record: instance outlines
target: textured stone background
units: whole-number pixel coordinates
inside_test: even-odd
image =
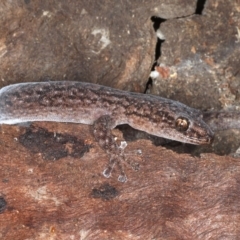
[[[56,80],[78,80],[99,83],[127,90],[143,91],[153,62],[156,39],[150,18],[154,16],[173,17],[180,16],[182,12],[193,13],[196,4],[195,0],[185,6],[181,0],[175,1],[136,1],[69,1],[55,0],[45,1],[18,0],[16,1],[5,1],[0,4],[1,23],[0,30],[0,50],[1,64],[0,68],[1,86],[16,82],[31,81],[37,81],[49,79]]]
[[[240,173],[239,158],[216,155],[234,154],[240,144],[240,133],[236,130],[226,131],[216,134],[214,145],[204,148],[185,145],[165,145],[173,150],[151,144],[157,144],[159,140],[131,140],[142,137],[142,133],[124,132],[124,139],[128,141],[127,154],[142,165],[139,172],[134,172],[126,167],[129,181],[124,184],[117,182],[118,171],[114,171],[111,179],[105,179],[101,174],[109,158],[93,140],[88,126],[77,124],[53,123],[36,123],[29,126],[1,126],[0,139],[0,238],[5,240],[40,239],[185,239],[238,239],[240,235],[240,191]],[[234,109],[239,110],[240,101],[240,0],[186,1],[188,0],[132,1],[71,1],[9,0],[0,3],[0,87],[19,82],[57,80],[73,80],[93,82],[130,91],[147,92],[178,100],[190,106],[204,110]],[[149,73],[157,66],[159,77],[149,82]],[[157,39],[155,32],[158,28],[165,37],[164,41]],[[119,140],[123,139],[121,132],[117,128],[114,132]],[[135,155],[138,148],[143,152],[142,156]],[[203,154],[203,152],[216,152],[211,154]]]

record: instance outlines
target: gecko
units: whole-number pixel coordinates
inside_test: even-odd
[[[104,149],[109,156],[109,162],[103,172],[104,177],[109,178],[115,165],[118,166],[120,173],[118,179],[121,182],[126,182],[127,178],[123,166],[124,161],[129,163],[134,170],[138,170],[139,165],[128,160],[122,147],[118,145],[114,136],[111,131],[115,127],[122,124],[127,124],[136,129],[147,132],[149,134],[173,140],[197,145],[204,144],[209,144],[213,141],[214,134],[210,127],[203,121],[201,111],[187,106],[177,101],[172,100],[153,95],[129,92],[91,83],[71,81],[51,81],[49,82],[31,82],[14,84],[1,88],[0,93],[0,124],[14,124],[26,122],[41,121],[68,122],[92,125],[92,133],[99,146]]]

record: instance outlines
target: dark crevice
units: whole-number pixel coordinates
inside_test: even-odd
[[[202,14],[204,7],[204,6],[206,2],[206,0],[198,0],[197,3],[196,7],[195,14],[202,15]]]
[[[153,78],[149,77],[145,87],[144,93],[145,95],[150,87],[151,89],[152,83],[153,85],[152,79]]]
[[[158,60],[158,59],[161,55],[161,47],[162,43],[166,40],[159,39],[158,37],[156,46],[155,51],[155,61]]]
[[[151,20],[153,23],[153,27],[156,32],[159,28],[161,24],[162,23],[166,21],[167,20],[159,17],[153,16],[152,15]]]
[[[160,27],[161,23],[165,22],[167,20],[162,18],[161,18],[153,16],[152,15],[151,20],[153,22],[153,26],[155,33]],[[164,41],[164,40],[157,38],[157,41],[155,51],[155,61],[159,59],[158,58],[161,56],[161,45]],[[155,67],[154,65],[153,67]]]
[[[156,64],[157,66],[157,61],[161,55],[161,46],[164,41],[164,40],[157,38],[157,41],[155,49],[155,57],[154,62],[152,66],[151,71],[154,71]],[[153,16],[152,15],[151,20],[153,23],[153,28],[156,33],[160,27],[161,23],[165,22],[167,20],[159,17]],[[152,80],[149,76],[148,83],[147,81],[144,93],[146,93],[148,89],[149,89],[152,84]]]

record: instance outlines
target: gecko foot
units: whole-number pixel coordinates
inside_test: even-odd
[[[127,180],[126,174],[125,174],[123,166],[124,163],[128,163],[132,168],[135,171],[139,169],[139,165],[138,163],[134,163],[126,158],[126,153],[125,155],[124,150],[128,144],[124,141],[121,142],[120,147],[117,143],[114,135],[112,134],[111,129],[116,126],[116,122],[114,118],[108,115],[104,115],[100,117],[94,122],[92,129],[96,141],[98,141],[100,147],[103,148],[110,157],[109,163],[105,169],[104,168],[103,175],[107,178],[109,178],[115,165],[117,165],[118,168],[120,172],[118,179],[118,181],[122,182],[126,182]]]
[[[127,182],[127,177],[124,170],[124,164],[130,165],[131,167],[134,171],[138,171],[140,168],[140,164],[131,160],[128,159],[122,150],[117,154],[108,154],[111,156],[109,162],[107,166],[104,170],[103,173],[104,177],[109,178],[111,175],[113,168],[114,170],[115,165],[117,166],[118,170],[120,173],[118,177],[118,181],[123,183],[126,182]]]
[[[132,160],[127,159],[126,160],[124,155],[122,155],[119,157],[120,156],[113,158],[115,159],[110,159],[110,160],[107,166],[104,170],[103,173],[104,177],[109,178],[111,175],[113,169],[116,163],[118,170],[119,168],[120,174],[118,178],[118,181],[121,182],[125,182],[127,181],[127,177],[124,170],[123,165],[124,163],[130,165],[131,167],[134,171],[138,171],[140,168],[140,167],[139,163],[131,161]]]
[[[107,167],[103,172],[104,177],[109,178],[111,175],[112,169],[114,168]],[[121,182],[126,182],[127,181],[127,177],[125,173],[124,172],[120,174],[118,178],[118,181]]]
[[[118,178],[118,181],[122,182],[126,182],[127,181],[127,177],[125,173],[122,165],[122,160],[123,162],[122,156],[119,160],[116,156],[114,158],[110,158],[109,164],[108,165],[106,169],[104,169],[103,174],[106,178],[109,178],[111,175],[111,173],[115,165],[116,164],[120,172],[120,174]]]

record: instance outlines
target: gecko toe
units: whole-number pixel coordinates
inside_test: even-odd
[[[120,176],[119,174],[118,181],[123,183],[127,181],[127,178],[125,174],[121,174]]]
[[[111,175],[112,169],[114,168],[110,167],[106,167],[108,168],[104,169],[103,173],[104,177],[109,178]]]

